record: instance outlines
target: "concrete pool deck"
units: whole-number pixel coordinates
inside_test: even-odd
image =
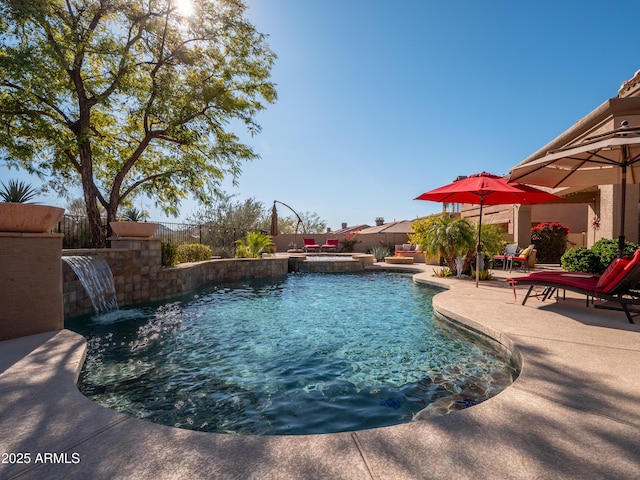
[[[485,332],[520,352],[523,371],[514,384],[495,397],[473,407],[444,416],[386,428],[326,435],[264,437],[214,434],[177,429],[130,418],[92,403],[77,390],[74,383],[84,361],[85,343],[81,336],[66,330],[0,342],[0,479],[56,479],[167,478],[260,479],[528,479],[533,478],[640,479],[640,325],[629,325],[623,313],[586,308],[581,295],[559,302],[531,299],[525,307],[519,304],[525,291],[518,289],[518,303],[504,282],[481,282],[478,289],[472,281],[431,277],[431,266],[413,266],[424,270],[414,278],[450,287],[434,298],[434,306],[440,313]]]

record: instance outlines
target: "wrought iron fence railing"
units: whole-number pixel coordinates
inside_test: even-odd
[[[225,257],[234,255],[236,240],[246,237],[247,229],[232,227],[210,223],[204,224],[192,224],[165,222],[157,222],[159,226],[158,230],[154,236],[160,238],[162,242],[176,244],[183,244],[198,243],[210,246],[213,254]],[[64,215],[54,230],[55,233],[63,233],[63,249],[92,248],[91,235],[87,216]],[[106,234],[107,228],[106,223],[103,226]]]

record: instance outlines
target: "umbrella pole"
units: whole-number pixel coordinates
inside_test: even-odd
[[[481,198],[479,217],[478,236],[476,248],[476,288],[478,288],[479,282],[479,269],[480,263],[481,241],[481,234],[482,220],[483,200],[481,196]]]
[[[623,151],[622,176],[621,195],[621,205],[620,212],[621,210],[620,227],[620,233],[618,241],[618,257],[624,257],[625,241],[625,221],[626,199],[626,187],[627,167],[628,151],[626,146],[623,146]]]

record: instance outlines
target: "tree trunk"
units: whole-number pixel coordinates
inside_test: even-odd
[[[89,140],[84,140],[81,145],[80,152],[80,172],[82,183],[85,203],[91,235],[92,248],[106,248],[106,237],[103,229],[100,211],[98,204],[100,198],[100,194],[94,182],[93,177],[91,146]]]

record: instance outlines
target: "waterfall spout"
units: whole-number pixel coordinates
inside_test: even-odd
[[[81,255],[79,256],[65,256],[61,259],[69,265],[76,274],[84,287],[90,299],[96,313],[105,313],[109,311],[118,309],[116,294],[112,273],[106,260],[98,256],[89,256]]]

